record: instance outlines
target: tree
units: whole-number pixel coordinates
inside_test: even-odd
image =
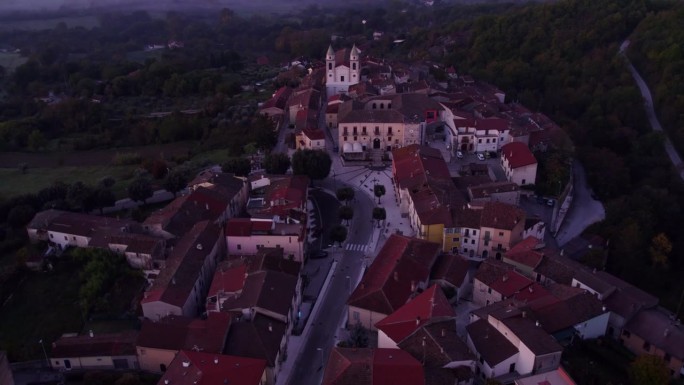
[[[384,185],[377,184],[375,185],[374,186],[374,194],[378,199],[378,204],[380,204],[380,198],[385,195],[386,192],[385,187]]]
[[[380,228],[380,221],[384,221],[386,218],[386,212],[385,208],[379,207],[375,207],[373,210],[372,214],[372,218],[377,221],[378,228]]]
[[[265,169],[268,174],[285,174],[290,167],[291,163],[290,159],[288,155],[283,153],[274,152],[266,155],[263,161],[263,165]]]
[[[338,217],[342,220],[347,221],[347,225],[349,222],[353,217],[354,211],[352,207],[348,206],[340,206],[338,210]]]
[[[348,232],[346,227],[342,225],[335,225],[331,230],[330,234],[330,238],[333,242],[337,242],[340,245],[346,240]]]
[[[34,216],[36,212],[32,206],[24,204],[25,205],[14,206],[9,212],[7,218],[7,223],[11,226],[16,229],[22,228],[28,224]]]
[[[146,179],[142,178],[138,178],[129,184],[127,191],[130,198],[134,201],[139,201],[144,203],[142,204],[146,204],[146,200],[153,196],[152,188],[150,182]]]
[[[658,265],[662,267],[667,267],[669,264],[669,255],[672,250],[672,244],[668,237],[663,233],[659,233],[652,239],[652,243],[649,249],[649,253],[651,257],[652,265]]]
[[[251,171],[251,163],[249,159],[240,157],[234,157],[227,160],[222,166],[222,171],[225,173],[232,173],[238,176],[247,176]]]
[[[113,187],[116,182],[116,179],[110,176],[105,176],[98,182],[99,186],[103,188],[109,188]]]
[[[118,378],[114,384],[115,385],[143,385],[143,383],[138,375],[133,373],[124,373],[119,379]]]
[[[349,336],[348,339],[340,343],[340,347],[357,348],[367,348],[369,345],[369,331],[358,322],[354,324],[349,332]]]
[[[307,149],[303,150],[297,150],[292,157],[292,167],[294,175],[307,175],[312,181],[323,179],[328,176],[332,164],[332,160],[327,152],[320,150],[312,150]]]
[[[670,380],[669,371],[662,357],[646,354],[638,357],[631,363],[629,371],[632,379],[632,383],[643,385],[667,385]]]
[[[95,206],[95,190],[79,181],[70,185],[67,190],[66,200],[73,209],[77,209],[83,212],[90,212]]]
[[[338,200],[345,203],[345,206],[349,201],[353,200],[355,196],[355,192],[352,188],[348,187],[341,187],[343,188],[339,188],[336,192],[336,196]]]
[[[102,188],[95,191],[94,203],[96,207],[100,209],[100,213],[103,214],[103,208],[108,207],[115,206],[116,200],[114,193],[108,189]]]
[[[169,192],[173,193],[175,199],[177,193],[182,190],[186,187],[188,182],[187,178],[186,173],[179,170],[173,170],[168,173],[164,181],[163,186]]]
[[[40,130],[35,129],[28,135],[28,145],[31,150],[37,151],[45,147],[47,143],[47,141],[44,136]]]

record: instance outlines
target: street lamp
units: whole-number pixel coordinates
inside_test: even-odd
[[[320,365],[319,370],[321,370],[322,369],[324,364],[323,359],[324,361],[323,354],[323,348],[318,347],[316,350],[319,351],[320,355]]]
[[[43,339],[40,339],[39,342],[40,346],[41,344],[42,351],[43,351],[46,364],[49,368],[50,364],[49,366],[49,360],[43,343]]]
[[[347,282],[347,283],[349,294],[351,294],[351,287],[350,276],[348,275],[346,276]]]

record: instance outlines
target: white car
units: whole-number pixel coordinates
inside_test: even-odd
[[[477,156],[478,160],[483,161],[485,160],[485,156],[481,153],[478,153]]]
[[[461,151],[457,151],[456,153],[456,157],[459,159],[463,159],[464,155],[463,157],[463,152]]]

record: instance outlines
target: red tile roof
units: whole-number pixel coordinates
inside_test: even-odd
[[[443,280],[457,287],[461,287],[468,272],[469,264],[465,258],[459,255],[447,254],[443,254],[437,259],[432,275],[431,280]]]
[[[184,349],[200,349],[205,352],[218,354],[222,352],[231,324],[229,314],[219,313],[210,313],[208,318],[204,320],[172,315],[163,318],[157,322],[147,319],[143,319],[141,330],[136,342],[137,346],[142,347],[176,351]]]
[[[400,349],[340,348],[335,347],[332,351],[326,366],[322,384],[327,385],[392,385],[401,384],[424,385],[424,373],[420,362],[407,353]]]
[[[246,278],[247,266],[243,264],[229,268],[221,267],[217,268],[211,283],[207,296],[210,297],[214,296],[221,292],[232,293],[242,290]]]
[[[232,218],[226,223],[225,234],[226,236],[241,237],[250,237],[255,233],[265,233],[270,231],[273,227],[274,221],[253,220],[249,218]]]
[[[535,282],[515,271],[508,271],[499,279],[491,283],[489,287],[493,290],[501,294],[502,296],[507,298],[526,288]]]
[[[135,341],[138,335],[138,331],[127,331],[127,332],[107,334],[94,334],[92,338],[88,335],[84,335],[67,337],[61,337],[54,342],[50,356],[54,358],[93,357],[104,356],[132,356],[136,355]]]
[[[390,314],[406,303],[413,293],[417,284],[427,280],[431,269],[441,249],[440,244],[393,234],[385,243],[361,281],[348,300],[348,305],[371,310],[383,314]]]
[[[412,188],[413,185],[426,183],[428,174],[432,177],[440,179],[450,179],[451,177],[447,166],[439,150],[434,148],[415,144],[392,150],[393,166],[393,173],[396,181],[402,188]]]
[[[182,350],[173,360],[159,381],[158,385],[170,384],[177,385],[215,385],[219,384],[242,385],[260,385],[266,366],[266,360],[193,351],[189,350]]]
[[[376,327],[381,330],[394,341],[398,343],[434,317],[452,317],[456,314],[438,285],[433,285],[427,290],[411,300],[391,314],[375,324]]]
[[[324,140],[325,138],[325,133],[321,130],[317,128],[307,128],[303,129],[303,134],[308,138],[311,140]]]
[[[536,268],[541,262],[544,255],[537,247],[541,245],[541,241],[534,237],[530,236],[512,247],[510,250],[505,253],[504,258],[509,259],[513,261],[532,268]]]
[[[413,358],[410,354],[399,349],[375,349],[373,357],[372,385],[392,385],[401,384],[424,385],[424,377],[423,368],[420,362]]]
[[[537,163],[537,162],[533,154],[530,150],[527,145],[521,142],[512,142],[507,144],[502,147],[502,158],[505,158],[508,162],[511,169],[518,168]]]
[[[506,203],[500,202],[485,202],[482,210],[481,227],[487,227],[505,230],[512,230],[518,223],[526,221],[526,213],[520,207]]]
[[[479,130],[491,130],[504,131],[509,128],[508,120],[500,118],[489,118],[485,119],[477,119],[475,122],[474,127]]]

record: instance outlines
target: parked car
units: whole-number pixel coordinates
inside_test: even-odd
[[[456,157],[459,159],[463,159],[464,156],[462,150],[461,152],[460,150],[456,152]]]
[[[478,153],[477,156],[478,160],[483,161],[485,160],[485,156],[481,153]]]
[[[553,199],[548,199],[546,203],[547,203],[548,206],[553,207],[555,204],[555,200]]]
[[[537,203],[541,204],[545,204],[546,203],[546,199],[543,197],[538,195],[537,197],[536,195],[536,199]]]
[[[314,250],[309,252],[309,258],[312,259],[322,259],[327,257],[328,256],[328,252],[323,250]]]

